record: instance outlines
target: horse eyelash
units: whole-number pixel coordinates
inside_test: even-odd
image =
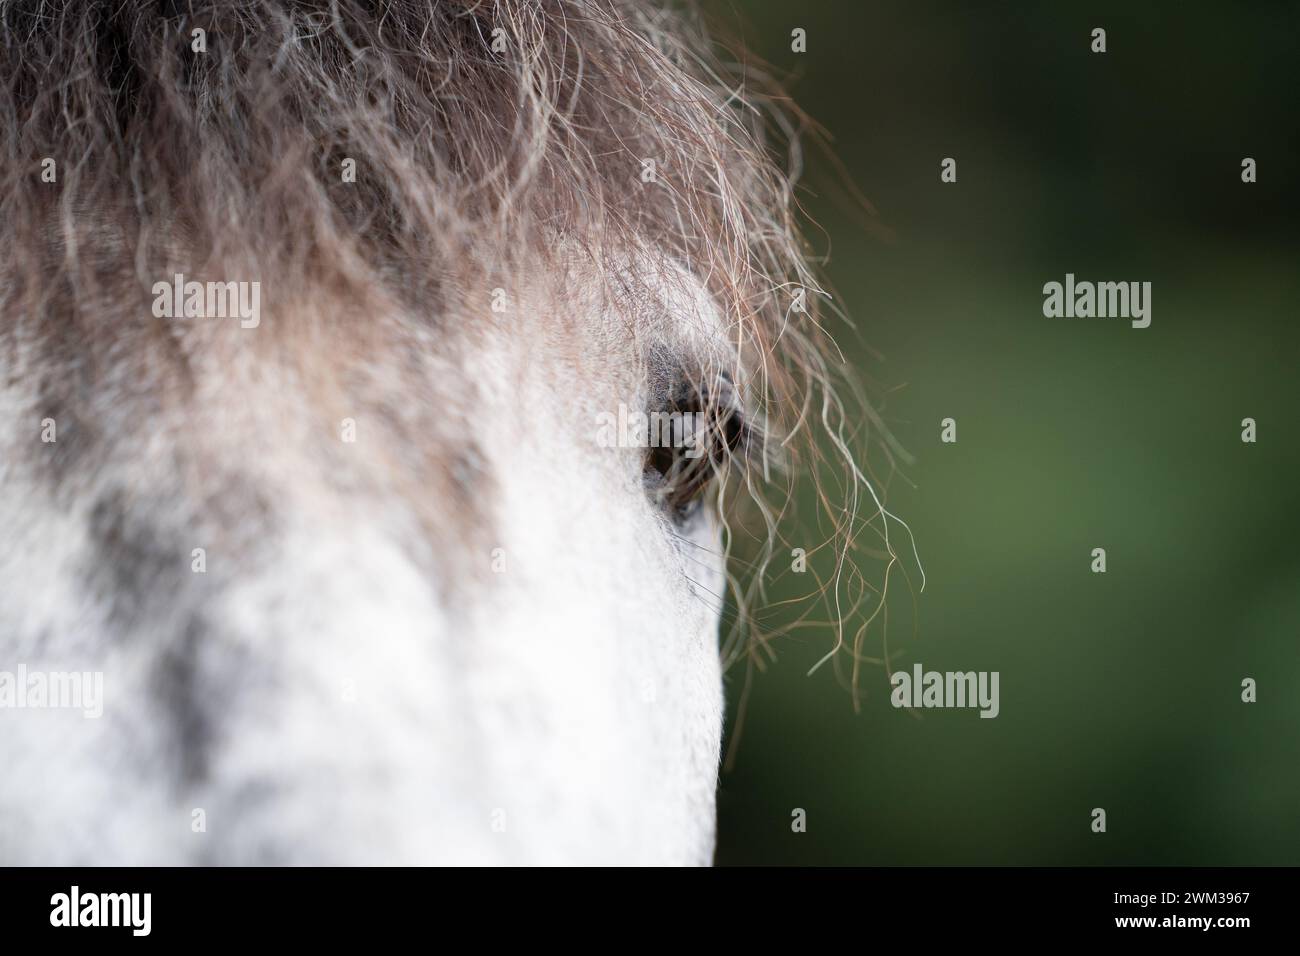
[[[737,462],[744,469],[753,452],[751,429],[743,408],[737,400],[729,377],[724,374],[713,388],[707,389],[685,379],[675,391],[676,398],[668,403],[668,414],[684,412],[693,416],[693,439],[703,446],[696,456],[687,455],[680,446],[667,447],[652,442],[646,457],[646,471],[652,475],[652,492],[676,524],[683,525],[698,514],[710,487]],[[695,420],[702,415],[703,423]]]

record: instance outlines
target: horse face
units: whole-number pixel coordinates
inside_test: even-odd
[[[130,325],[80,343],[73,369],[43,340],[9,352],[4,404],[32,429],[8,429],[0,519],[14,543],[0,554],[3,655],[34,673],[100,675],[102,714],[52,708],[7,711],[0,741],[0,855],[9,862],[400,863],[708,862],[712,853],[722,705],[716,631],[724,586],[720,529],[703,481],[666,492],[663,473],[674,459],[712,461],[684,446],[651,445],[637,423],[672,409],[722,365],[723,333],[706,298],[681,277],[647,298],[597,293],[599,273],[566,270],[563,280],[519,278],[501,296],[468,287],[427,313],[397,305],[360,327],[329,302],[264,303],[258,327],[218,319],[177,323],[164,341]],[[34,438],[45,418],[58,423],[53,443]]]
[[[735,495],[755,498],[770,543],[781,511],[763,504],[765,478],[818,427],[842,455],[846,506],[832,517],[848,554],[861,477],[845,442],[859,431],[828,384],[840,366],[818,320],[819,287],[796,227],[797,143],[770,148],[805,123],[731,51],[721,63],[692,13],[649,0],[337,5],[329,17],[291,0],[208,4],[210,44],[189,45],[185,10],[139,17],[129,3],[87,0],[8,10],[0,20],[0,130],[14,174],[0,183],[0,863],[706,862],[711,854],[722,703],[717,641],[726,536],[711,506],[716,471],[746,450],[762,460]],[[748,416],[781,440],[749,442]]]

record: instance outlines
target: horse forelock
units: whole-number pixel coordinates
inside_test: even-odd
[[[148,415],[191,416],[208,368],[218,363],[227,382],[265,388],[269,375],[303,407],[343,419],[351,406],[339,396],[362,394],[418,461],[399,472],[438,488],[447,513],[489,543],[489,485],[471,436],[438,437],[474,395],[428,389],[428,380],[467,383],[461,371],[477,336],[497,320],[488,307],[496,290],[522,301],[544,283],[555,298],[623,303],[634,326],[702,290],[715,308],[725,346],[696,375],[724,372],[757,422],[759,475],[744,488],[751,495],[798,436],[821,426],[846,457],[833,466],[842,489],[864,481],[845,446],[861,440],[833,389],[835,353],[819,322],[824,298],[798,227],[793,175],[801,119],[755,69],[724,62],[694,11],[641,0],[496,0],[492,2],[241,0],[150,3],[133,0],[6,3],[0,11],[0,147],[15,175],[0,182],[0,217],[7,243],[0,335],[10,349],[11,373],[43,382],[33,405],[86,434],[59,467],[75,477],[97,436],[139,433]],[[267,321],[253,337],[226,326],[184,330],[145,321],[154,281],[172,277],[260,281]],[[267,475],[242,466],[239,446],[212,441],[166,480],[267,486]],[[262,424],[255,409],[229,407],[229,390],[209,396],[212,434],[239,417],[255,432]],[[858,494],[829,509],[838,549],[853,546]],[[769,147],[773,132],[791,148],[791,171],[777,167]],[[244,356],[253,350],[281,359],[274,372]],[[105,394],[119,410],[86,409]],[[39,181],[52,158],[58,181]],[[396,396],[429,398],[402,407]]]

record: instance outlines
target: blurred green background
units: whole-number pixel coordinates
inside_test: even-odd
[[[1300,398],[1296,200],[1300,18],[1296,5],[1007,4],[734,0],[705,7],[782,73],[796,101],[828,129],[852,180],[877,208],[874,218],[855,209],[827,163],[814,154],[802,198],[823,231],[829,278],[859,331],[836,335],[897,438],[918,460],[891,483],[888,505],[913,527],[928,578],[912,632],[910,598],[901,582],[891,598],[891,644],[931,670],[1000,670],[1001,716],[987,721],[972,710],[924,710],[920,719],[891,707],[883,669],[865,670],[861,713],[829,668],[805,675],[835,640],[826,627],[779,639],[776,663],[754,679],[735,767],[721,776],[719,864],[1300,864]],[[1045,319],[1041,286],[1070,272],[1081,280],[1152,281],[1152,327],[1139,331],[1122,319]],[[807,592],[809,583],[787,573],[772,592],[775,601]],[[744,667],[728,674],[729,720],[736,714]],[[1240,702],[1242,677],[1258,680],[1258,703]],[[957,419],[957,444],[939,442],[942,418]],[[1090,31],[1106,28],[1108,53],[1090,53]],[[1106,548],[1108,573],[1090,573],[1092,548]],[[957,159],[958,182],[940,183],[942,158]],[[1259,182],[1241,183],[1240,161],[1256,158]],[[1242,444],[1240,421],[1257,419],[1258,443]],[[1107,810],[1107,833],[1090,832],[1092,807]],[[807,29],[807,53],[790,52],[792,28]],[[792,809],[807,810],[807,833],[791,832]]]

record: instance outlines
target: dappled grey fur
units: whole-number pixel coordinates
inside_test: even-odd
[[[832,388],[835,355],[819,324],[819,293],[797,230],[793,185],[764,144],[773,124],[794,134],[798,118],[772,110],[757,73],[723,66],[691,11],[637,0],[320,0],[6,0],[0,4],[0,419],[0,568],[8,593],[0,605],[0,647],[13,659],[45,660],[51,652],[114,672],[143,699],[109,717],[102,744],[54,734],[62,759],[88,777],[43,790],[33,749],[15,752],[0,815],[0,862],[12,853],[43,798],[101,807],[123,799],[133,774],[157,783],[156,807],[136,795],[131,810],[146,819],[170,798],[207,787],[233,735],[246,734],[289,674],[320,698],[334,691],[316,656],[285,639],[318,604],[320,632],[333,634],[337,567],[353,542],[368,556],[352,586],[363,608],[409,607],[453,634],[488,572],[480,560],[496,540],[500,477],[474,424],[494,378],[470,372],[488,335],[509,342],[510,328],[488,308],[492,292],[562,304],[528,334],[565,343],[566,324],[607,309],[624,323],[594,340],[572,336],[573,367],[595,378],[640,360],[645,382],[669,370],[706,399],[746,409],[745,455],[737,491],[759,505],[760,568],[771,556],[780,515],[764,501],[782,456],[818,455],[810,431],[830,437],[840,498],[827,504],[839,584],[855,542],[863,478],[849,448],[864,437]],[[151,312],[152,286],[174,276],[262,283],[262,325],[158,320]],[[678,318],[654,314],[698,284],[722,318],[723,340],[692,360],[630,355],[626,343]],[[250,770],[219,798],[274,823],[241,846],[268,859],[294,858],[279,800]],[[69,832],[66,847],[99,845],[108,859],[173,859],[176,848],[139,842],[133,832]],[[391,703],[441,727],[466,691],[451,680],[436,694]],[[355,419],[368,438],[364,457],[339,442],[339,422]],[[690,757],[707,781],[714,742]],[[313,564],[322,541],[335,548],[326,567]],[[45,421],[57,427],[57,442],[39,440]],[[807,311],[791,311],[797,291],[807,290]],[[206,552],[206,571],[192,571],[196,548]],[[691,803],[712,812],[708,786]]]

